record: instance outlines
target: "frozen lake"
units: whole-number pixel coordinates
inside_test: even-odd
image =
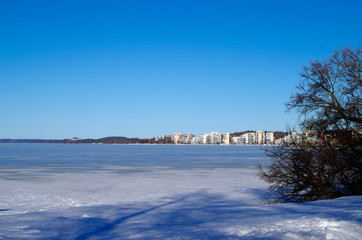
[[[196,145],[107,145],[95,144],[91,145],[49,144],[0,144],[0,165],[2,169],[15,169],[34,168],[45,169],[54,171],[87,170],[99,170],[106,166],[108,168],[113,166],[117,168],[122,167],[131,168],[141,171],[147,171],[151,168],[188,169],[240,168],[254,168],[257,160],[264,161],[268,159],[259,146],[228,146]]]
[[[271,196],[266,192],[267,184],[257,178],[256,161],[268,164],[270,160],[258,146],[213,146],[151,145],[72,145],[50,144],[0,144],[0,239],[246,239],[342,239],[359,239],[362,235],[361,222],[362,216],[361,197],[342,198],[303,204],[287,204],[267,205],[263,204]]]

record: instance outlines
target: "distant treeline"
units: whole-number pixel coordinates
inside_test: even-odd
[[[60,140],[56,139],[0,139],[0,143],[47,143],[68,144],[119,144],[125,144],[142,143],[143,140],[138,138],[115,137],[114,137],[105,137],[107,138],[93,139],[76,139],[78,138],[70,139],[64,139]]]
[[[63,143],[64,140],[55,140],[39,139],[0,139],[0,143]]]

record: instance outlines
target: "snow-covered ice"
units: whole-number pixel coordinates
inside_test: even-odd
[[[362,196],[356,196],[298,204],[264,204],[270,198],[266,184],[257,177],[255,164],[257,160],[268,163],[268,159],[259,147],[231,146],[170,146],[90,145],[2,144],[0,148],[0,239],[362,239]]]

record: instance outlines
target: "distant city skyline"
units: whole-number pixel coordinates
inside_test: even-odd
[[[194,135],[191,133],[181,133],[176,131],[174,135],[168,134],[156,139],[157,140],[161,139],[165,141],[165,143],[184,144],[214,144],[221,145],[219,144],[225,145],[236,144],[234,145],[244,144],[242,145],[250,144],[254,145],[255,144],[259,145],[270,144],[274,144],[274,132],[257,130],[258,131],[249,131],[242,133],[237,136],[231,133],[224,133],[216,132],[206,133],[198,135]]]
[[[150,138],[177,132],[201,134],[215,130],[222,132],[236,132],[242,130],[252,130],[285,131],[286,125],[295,126],[298,120],[296,112],[285,113],[285,105],[300,79],[299,75],[303,66],[315,59],[324,59],[343,46],[358,47],[362,38],[362,32],[358,30],[362,21],[362,1],[356,1],[235,1],[63,1],[4,1],[0,3],[0,97],[0,139],[9,138],[65,139],[70,137],[89,138],[99,138],[107,136],[118,136]]]

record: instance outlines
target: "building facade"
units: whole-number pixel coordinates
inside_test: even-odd
[[[221,137],[221,144],[229,145],[231,143],[230,140],[231,140],[230,137],[230,133],[225,133],[227,134],[222,134]]]
[[[273,143],[274,145],[274,133],[272,132],[267,132],[266,135],[266,139],[265,143],[268,144],[272,145]]]
[[[260,145],[265,144],[265,132],[263,131],[256,131],[255,134],[256,136],[255,143]]]

